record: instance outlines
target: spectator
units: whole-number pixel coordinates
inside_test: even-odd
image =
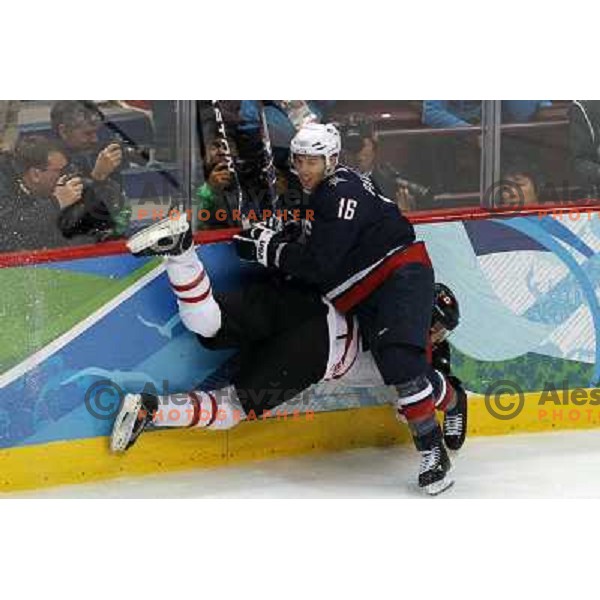
[[[501,106],[501,117],[503,123],[524,123],[533,120],[538,113],[540,109],[552,106],[552,101],[548,100],[503,100]]]
[[[480,135],[457,135],[428,137],[418,140],[412,150],[420,157],[420,175],[427,184],[439,193],[457,193],[471,191],[478,188],[480,154]],[[477,100],[472,101],[464,100],[453,101],[435,100],[423,101],[422,120],[425,125],[436,128],[462,129],[481,124],[481,101]]]
[[[96,242],[114,234],[116,225],[112,215],[120,200],[120,190],[113,181],[95,182],[80,177],[71,170],[64,147],[59,140],[38,136],[27,136],[18,142],[14,152],[0,154],[0,251],[11,251],[58,247],[67,245]]]
[[[288,158],[290,141],[296,131],[294,122],[301,124],[307,119],[314,119],[317,115],[310,112],[315,105],[300,101],[265,101],[265,117],[268,125],[270,146],[275,166],[271,163],[271,156],[261,128],[260,103],[256,101],[219,101],[219,106],[225,126],[227,138],[232,151],[236,175],[243,194],[242,210],[245,214],[251,209],[257,211],[272,208],[275,196],[282,207],[296,208],[301,201],[303,194],[296,177],[289,172]],[[213,140],[207,144],[204,158],[205,172],[205,182],[196,192],[199,202],[199,208],[209,210],[212,217],[207,221],[199,223],[201,228],[230,227],[238,225],[231,218],[215,220],[214,216],[219,209],[225,209],[230,216],[233,209],[239,209],[239,190],[234,181],[234,175],[228,167],[224,143],[215,120],[214,108],[206,102],[198,101],[199,125],[202,129],[200,138]]]
[[[423,105],[422,120],[424,125],[437,128],[448,128],[467,127],[479,124],[481,119],[481,100],[458,100],[454,101],[436,100],[424,100]]]
[[[510,163],[504,166],[502,180],[505,184],[502,189],[502,206],[512,206],[516,208],[527,207],[535,205],[540,203],[537,170],[531,163],[527,164],[523,159],[516,158]]]
[[[72,178],[68,181],[64,181],[64,171],[68,163],[64,150],[59,142],[39,136],[31,136],[21,139],[18,143],[14,153],[1,153],[0,158],[0,251],[12,251],[41,248],[52,248],[69,244],[58,227],[58,220],[61,212],[81,200],[83,189],[81,178]]]
[[[236,225],[232,217],[232,209],[237,209],[236,200],[234,203],[233,175],[228,165],[228,156],[227,152],[228,144],[232,154],[236,156],[236,148],[232,142],[227,143],[222,138],[216,137],[207,145],[205,160],[205,183],[196,190],[198,210],[208,211],[209,219],[199,221],[199,227],[203,229],[210,229],[228,227],[232,227]],[[217,210],[221,216],[226,214],[226,218],[217,218]]]
[[[422,162],[428,165],[427,172],[422,174],[427,184],[438,192],[457,193],[475,191],[478,187],[479,183],[481,148],[481,134],[456,135],[437,136],[423,140],[419,152]],[[481,125],[482,113],[482,100],[477,100],[423,100],[422,120],[425,125],[436,128],[461,129]],[[502,102],[502,122],[526,122],[532,119],[540,107],[549,105],[550,101],[528,100],[522,101],[508,100]]]
[[[54,104],[51,110],[51,126],[54,134],[62,140],[68,153],[69,161],[77,167],[85,176],[89,176],[96,181],[103,181],[117,173],[123,162],[123,152],[120,143],[114,142],[99,150],[98,132],[103,120],[102,114],[92,101],[59,101]]]
[[[111,236],[118,237],[128,229],[131,213],[122,189],[119,172],[123,164],[123,150],[120,142],[113,142],[100,149],[98,134],[104,116],[93,102],[82,100],[75,101],[58,101],[52,107],[50,116],[53,133],[63,142],[70,163],[79,174],[91,180],[99,191],[110,214],[103,212],[100,219],[110,223],[112,229]],[[88,226],[93,227],[95,222],[90,222]]]
[[[437,128],[458,128],[479,125],[481,121],[481,100],[456,100],[452,101],[442,100],[424,100],[423,105],[422,121],[426,125]],[[507,100],[502,102],[502,121],[506,123],[520,123],[530,121],[541,107],[551,106],[551,101],[543,100]]]
[[[573,102],[569,111],[569,139],[570,155],[575,182],[586,189],[586,193],[591,197],[597,197],[600,184],[600,100],[582,100]]]
[[[263,101],[265,118],[267,123],[276,164],[280,167],[284,167],[288,159],[290,142],[299,127],[305,122],[321,120],[326,110],[332,105],[332,101],[288,101],[275,100],[271,101]],[[260,126],[260,106],[258,101],[243,100],[240,106],[240,129],[245,132],[258,131]]]
[[[199,191],[204,196],[212,186],[212,192],[219,191],[217,188],[228,184],[227,193],[221,194],[223,200],[227,200],[231,208],[237,209],[240,205],[244,214],[252,210],[259,210],[270,207],[274,199],[272,193],[275,180],[270,146],[257,122],[250,124],[240,122],[240,106],[246,101],[219,101],[218,106],[225,130],[221,131],[222,125],[216,120],[215,106],[208,106],[200,101],[199,111],[202,128],[210,130],[208,134],[204,133],[202,138],[212,140],[206,147],[205,166],[205,178],[209,185]],[[231,165],[231,158],[225,158],[223,132],[227,137],[227,141],[232,149],[234,165]],[[228,172],[227,165],[222,163],[229,163],[230,167],[234,167],[235,174]],[[242,191],[243,198],[240,203],[240,187]],[[218,150],[219,144],[223,148]],[[210,202],[210,198],[205,199]]]
[[[345,130],[342,147],[348,149],[345,153],[345,161],[363,175],[369,176],[380,194],[395,201],[403,212],[416,210],[415,198],[409,191],[406,185],[398,184],[399,174],[391,164],[381,162],[379,158],[379,147],[373,131],[369,126],[351,126]]]

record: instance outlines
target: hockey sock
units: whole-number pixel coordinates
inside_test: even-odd
[[[434,389],[426,376],[419,376],[404,383],[396,385],[398,394],[397,409],[408,423],[410,429],[417,448],[421,446],[419,440],[427,437],[439,426],[435,417]]]
[[[157,427],[189,428],[194,427],[216,430],[230,429],[246,418],[245,412],[238,401],[234,386],[230,386],[221,390],[205,392],[201,391],[194,391],[184,394],[162,396],[158,397],[158,409],[154,415],[153,424]]]
[[[422,441],[430,436],[433,431],[439,429],[439,425],[434,415],[428,417],[423,419],[408,421],[409,427],[416,447],[420,450],[424,445]]]
[[[413,432],[413,439],[417,450],[422,452],[423,451],[431,450],[435,446],[441,443],[442,437],[441,429],[435,418],[432,418],[432,428],[417,433]]]
[[[214,337],[221,327],[221,313],[220,308],[213,296],[209,276],[197,255],[195,249],[192,247],[179,256],[169,256],[165,258],[167,272],[171,286],[177,298],[181,320],[188,329],[205,337]]]

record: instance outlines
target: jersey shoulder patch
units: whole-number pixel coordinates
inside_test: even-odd
[[[348,181],[349,180],[345,179],[337,174],[334,174],[330,179],[329,177],[328,184],[329,186],[334,188],[340,184],[341,184]]]
[[[328,190],[335,190],[336,193],[342,193],[346,194],[350,192],[359,193],[363,188],[363,182],[364,178],[358,173],[346,167],[338,167],[333,174],[327,181],[327,186]]]

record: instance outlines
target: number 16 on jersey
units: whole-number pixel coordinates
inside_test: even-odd
[[[352,199],[341,198],[339,204],[338,217],[347,220],[353,219],[355,213],[355,209],[357,205],[357,201]]]

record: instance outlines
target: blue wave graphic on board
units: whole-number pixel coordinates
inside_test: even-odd
[[[564,234],[565,227],[560,223],[554,222],[561,227],[548,227],[548,222],[544,225],[537,223],[532,218],[519,217],[503,221],[503,226],[511,228],[531,237],[548,249],[564,263],[580,288],[593,320],[595,335],[595,367],[591,385],[595,385],[600,379],[600,347],[597,342],[600,329],[600,306],[592,283],[585,271],[570,254],[567,249],[556,240],[552,233],[559,235],[561,240],[566,242],[571,246],[572,236]],[[586,246],[583,250],[579,244],[576,249],[588,256],[593,256],[593,251]]]
[[[181,320],[179,314],[176,314],[170,319],[165,323],[163,324],[153,322],[146,319],[141,315],[137,315],[139,321],[145,326],[149,328],[155,329],[159,335],[163,337],[168,339],[172,339],[174,330],[177,326],[181,324]]]
[[[452,342],[461,352],[479,360],[488,361],[501,361],[521,356],[538,347],[553,332],[553,327],[540,323],[536,323],[513,312],[500,301],[489,280],[481,270],[478,257],[474,251],[463,223],[440,223],[426,227],[416,226],[418,236],[425,241],[434,266],[443,265],[443,281],[453,289],[461,306],[461,324],[452,335]]]

